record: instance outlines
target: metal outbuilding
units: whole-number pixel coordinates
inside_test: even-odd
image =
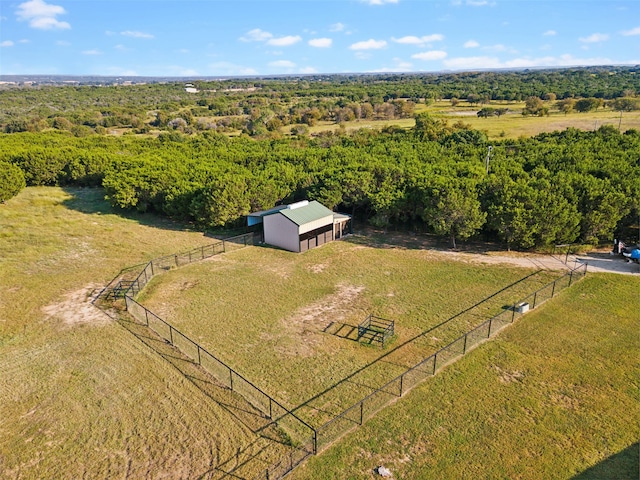
[[[251,226],[259,224],[263,224],[263,237],[265,243],[294,252],[302,252],[340,238],[350,232],[350,216],[343,214],[335,213],[318,202],[305,200],[293,204],[275,207],[269,210],[253,213],[248,216],[248,225]]]

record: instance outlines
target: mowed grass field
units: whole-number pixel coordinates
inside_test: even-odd
[[[155,277],[138,299],[143,304],[285,405],[292,408],[304,403],[307,411],[299,412],[305,420],[317,426],[392,379],[471,329],[558,277],[561,273],[502,265],[485,266],[449,260],[434,250],[409,249],[380,244],[364,236],[355,235],[341,242],[334,242],[301,255],[267,247],[249,247]],[[370,313],[395,321],[395,338],[385,348],[356,342],[358,324]],[[505,291],[450,321],[446,321],[506,287]],[[309,399],[338,384],[340,388],[308,403]],[[366,366],[355,378],[350,375]],[[427,334],[409,343],[423,332]]]
[[[459,121],[470,124],[472,128],[487,132],[489,139],[509,138],[513,139],[523,136],[532,136],[545,132],[562,131],[569,127],[585,130],[594,130],[604,125],[610,125],[625,131],[629,129],[640,129],[640,111],[624,112],[620,117],[620,112],[604,109],[586,113],[572,112],[566,115],[551,108],[554,102],[545,102],[550,109],[550,114],[544,117],[532,116],[522,117],[521,112],[524,106],[524,102],[492,102],[487,105],[472,105],[465,101],[461,102],[453,108],[448,100],[441,100],[428,105],[418,104],[415,109],[416,113],[426,112],[434,116],[447,119],[451,125]],[[408,129],[415,125],[414,118],[408,119],[380,120],[364,120],[345,122],[344,126],[348,131],[363,128],[381,128],[393,125]],[[477,112],[484,106],[498,108],[507,108],[511,111],[500,117],[478,118]],[[318,125],[308,128],[311,134],[327,131],[335,131],[339,127],[334,123],[319,121]]]
[[[640,337],[640,278],[609,274],[589,274],[586,278],[543,307],[526,314],[524,318],[417,388],[318,456],[311,459],[290,476],[296,480],[381,478],[373,472],[381,464],[390,469],[396,479],[528,479],[635,480],[639,475],[640,435]]]
[[[103,286],[122,269],[160,255],[212,242],[210,238],[150,215],[125,217],[111,210],[99,189],[64,189],[44,187],[28,188],[0,208],[0,479],[67,478],[216,478],[213,468],[229,460],[228,466],[264,446],[230,408],[224,408],[180,373],[175,364],[170,363],[122,326],[87,302],[93,289]]]
[[[124,267],[147,262],[150,258],[211,243],[210,238],[150,215],[125,217],[111,210],[97,189],[28,188],[0,208],[0,478],[218,478],[213,470],[217,464],[247,458],[264,447],[238,415],[209,396],[202,382],[186,380],[182,359],[159,355],[153,338],[144,338],[86,303],[92,290],[105,284]],[[293,473],[292,478],[374,478],[373,468],[384,463],[399,478],[637,478],[637,442],[640,437],[638,340],[640,279],[634,276],[591,275],[540,309],[531,312],[513,326],[428,381]],[[470,304],[490,286],[490,294],[534,271],[505,266],[484,267],[439,259],[436,253],[354,238],[349,242],[338,242],[300,256],[250,247],[158,277],[158,285],[147,292],[152,297],[170,275],[208,271],[201,279],[165,284],[176,299],[197,291],[209,277],[222,277],[224,268],[255,279],[252,291],[238,290],[226,299],[239,303],[237,316],[235,339],[246,334],[249,339],[237,345],[239,361],[255,350],[255,365],[265,355],[250,342],[276,325],[254,323],[253,299],[267,300],[265,308],[278,310],[279,301],[285,302],[285,310],[313,320],[318,309],[335,313],[334,323],[351,324],[369,311],[405,322],[389,349],[397,347],[443,304],[455,311]],[[314,322],[302,323],[307,329],[276,331],[278,338],[259,338],[275,348],[270,358],[313,360],[337,347],[355,358],[346,372],[365,357],[377,358],[382,350],[309,328]],[[433,298],[420,281],[445,283],[456,274],[468,288],[445,290]],[[302,298],[288,281],[300,277],[316,290],[314,298]],[[434,348],[455,330],[442,331],[419,349]],[[496,296],[489,310],[508,304],[504,293]],[[207,329],[194,335],[204,342],[212,333]],[[292,388],[284,383],[274,394],[285,394]],[[441,261],[448,267],[435,275]],[[520,283],[538,281],[538,274]],[[276,318],[289,320],[295,317],[285,314]],[[171,303],[161,299],[170,314]],[[292,299],[277,296],[288,292]]]

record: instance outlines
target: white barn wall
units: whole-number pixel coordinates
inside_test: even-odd
[[[287,218],[280,214],[272,214],[264,217],[263,223],[264,227],[264,242],[268,244],[280,247],[293,252],[299,252],[299,239],[298,226]]]
[[[299,228],[299,235],[310,231],[333,223],[333,218],[332,214],[322,218],[302,225]]]

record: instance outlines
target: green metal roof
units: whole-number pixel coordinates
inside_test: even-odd
[[[316,201],[311,201],[308,205],[292,209],[284,209],[279,212],[286,217],[299,226],[315,221],[328,216],[333,216],[333,212],[318,202]]]

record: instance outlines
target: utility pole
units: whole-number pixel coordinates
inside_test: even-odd
[[[488,176],[489,170],[489,164],[492,150],[492,146],[489,146],[488,148],[488,152],[487,154],[485,164],[486,162],[486,173]]]
[[[622,109],[620,110],[620,114],[618,130],[621,131],[621,127],[622,115],[623,111]]]

